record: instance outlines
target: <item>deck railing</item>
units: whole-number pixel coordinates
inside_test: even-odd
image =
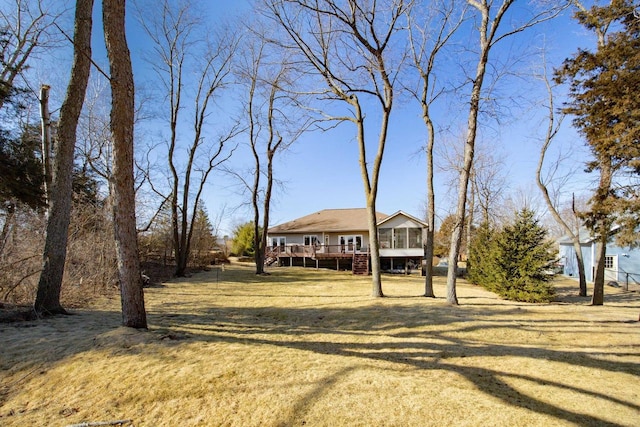
[[[368,247],[364,246],[359,246],[352,244],[328,245],[310,245],[288,244],[272,247],[268,247],[266,251],[266,257],[305,257],[314,258],[318,256],[323,256],[327,257],[334,256],[347,256],[351,254],[368,254]]]

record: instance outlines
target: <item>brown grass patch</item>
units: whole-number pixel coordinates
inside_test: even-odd
[[[421,277],[385,276],[383,286],[387,299],[370,298],[370,279],[339,272],[294,268],[273,268],[270,276],[256,277],[249,266],[232,265],[145,290],[150,331],[120,328],[119,300],[106,298],[90,310],[78,311],[75,315],[0,325],[0,426],[63,426],[84,422],[132,419],[135,426],[278,426],[305,425],[310,426],[551,425],[633,426],[640,420],[640,335],[639,331],[640,295],[607,288],[606,306],[588,307],[589,299],[576,299],[577,285],[574,281],[557,282],[564,299],[548,306],[508,302],[460,280],[458,290],[461,306],[449,306],[443,298],[429,299],[420,296],[424,284]],[[437,278],[436,295],[444,295],[444,278]]]

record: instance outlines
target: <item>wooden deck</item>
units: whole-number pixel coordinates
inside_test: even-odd
[[[356,274],[369,274],[369,255],[368,251],[361,248],[357,249],[352,245],[333,245],[329,246],[319,245],[291,245],[286,246],[271,247],[267,248],[265,259],[265,265],[271,265],[276,263],[279,265],[287,265],[287,259],[290,266],[301,261],[303,266],[307,266],[307,262],[315,262],[317,266],[320,261],[326,262],[332,260],[336,260],[336,269],[340,269],[347,262],[349,267]]]

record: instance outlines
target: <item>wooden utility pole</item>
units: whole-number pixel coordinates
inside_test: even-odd
[[[48,211],[51,180],[51,155],[52,151],[51,142],[51,134],[50,125],[51,127],[50,115],[48,103],[50,86],[43,83],[40,90],[40,103],[41,125],[42,158],[44,178],[44,189],[45,201]]]

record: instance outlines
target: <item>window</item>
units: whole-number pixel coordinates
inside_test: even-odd
[[[409,239],[409,248],[421,248],[422,246],[422,229],[418,228],[410,228],[408,229]]]
[[[307,246],[312,246],[319,245],[319,240],[317,235],[305,235],[304,238],[304,245]]]
[[[407,242],[407,228],[395,228],[394,231],[395,239],[395,243],[394,248],[399,249],[405,249],[408,247]]]
[[[380,248],[391,248],[392,246],[392,229],[386,228],[382,229],[379,229],[379,242]]]
[[[271,240],[271,245],[273,248],[280,247],[283,249],[284,249],[286,241],[286,238],[284,237],[272,237]]]
[[[609,269],[613,269],[614,267],[614,256],[605,256],[605,268]]]

